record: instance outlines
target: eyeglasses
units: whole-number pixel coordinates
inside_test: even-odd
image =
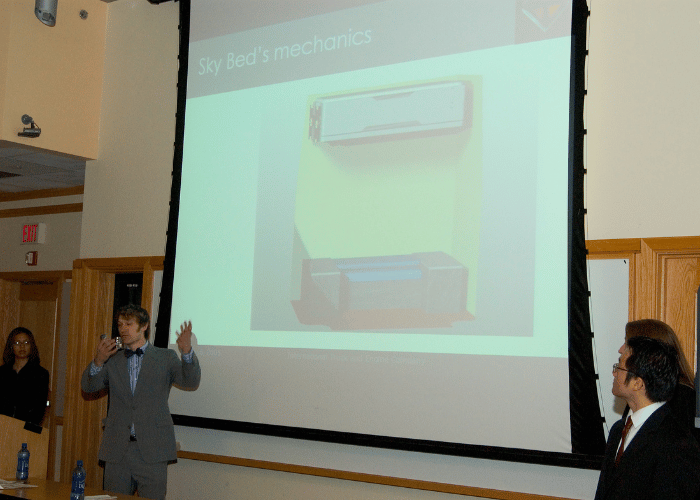
[[[636,378],[637,374],[632,371],[621,367],[619,363],[615,363],[614,365],[613,363],[613,374],[617,372],[618,370],[627,372],[633,374]]]
[[[15,341],[12,343],[16,346],[25,345],[29,345],[30,343],[30,341]]]

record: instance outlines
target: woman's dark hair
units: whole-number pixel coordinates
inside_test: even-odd
[[[28,362],[40,364],[40,359],[38,350],[33,333],[29,329],[22,327],[17,327],[12,330],[8,336],[3,355],[3,360],[4,364],[13,365],[15,360],[13,345],[15,341],[15,337],[20,334],[24,334],[28,336],[30,343],[31,350],[30,351]]]

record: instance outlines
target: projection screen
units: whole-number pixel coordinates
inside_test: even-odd
[[[186,85],[181,150],[171,212],[164,291],[172,284],[168,329],[173,333],[183,321],[192,320],[203,377],[196,392],[173,391],[169,402],[177,423],[382,446],[387,443],[441,444],[446,453],[462,453],[465,446],[570,454],[572,450],[569,380],[571,202],[572,2],[411,0],[317,2],[234,2],[191,0],[189,6]]]

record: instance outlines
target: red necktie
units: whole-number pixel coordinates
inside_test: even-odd
[[[624,427],[623,428],[620,441],[620,446],[617,453],[615,461],[615,465],[618,465],[621,459],[622,455],[624,451],[625,441],[628,432],[632,425],[632,421],[631,416],[628,416]]]

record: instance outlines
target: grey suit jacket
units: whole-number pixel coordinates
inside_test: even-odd
[[[106,462],[120,462],[126,453],[129,441],[131,424],[134,424],[139,446],[143,459],[148,463],[176,460],[176,446],[173,423],[168,404],[170,390],[173,385],[192,390],[198,387],[201,375],[200,367],[195,354],[191,364],[180,360],[173,350],[155,347],[151,344],[145,350],[135,392],[131,392],[128,370],[127,359],[121,351],[112,356],[103,366],[100,372],[90,377],[90,364],[83,373],[81,383],[83,391],[92,393],[107,389],[111,397],[98,458]]]

